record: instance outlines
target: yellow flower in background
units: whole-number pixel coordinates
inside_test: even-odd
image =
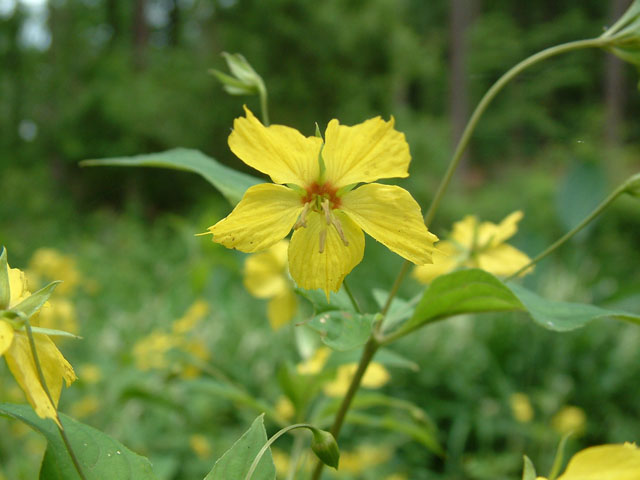
[[[341,452],[339,471],[342,473],[348,473],[356,475],[362,473],[388,461],[392,455],[392,451],[388,446],[360,445],[352,452]]]
[[[71,256],[65,255],[54,249],[50,248],[40,248],[34,252],[29,263],[28,275],[30,279],[36,280],[36,284],[43,283],[42,277],[48,281],[61,280],[62,282],[56,289],[57,293],[64,295],[70,293],[77,287],[81,280],[80,274],[77,268],[75,260]]]
[[[174,322],[172,326],[172,331],[179,335],[187,333],[193,330],[198,324],[210,311],[210,307],[208,303],[201,299],[199,299],[192,304],[182,317]]]
[[[394,129],[394,119],[387,122],[377,117],[351,127],[342,125],[335,119],[330,121],[325,132],[325,141],[317,137],[306,137],[296,130],[282,125],[265,126],[245,107],[246,117],[236,118],[229,140],[230,149],[246,164],[270,176],[275,184],[260,184],[250,187],[230,215],[209,228],[214,242],[249,253],[265,250],[284,238],[294,229],[288,251],[290,274],[299,286],[306,289],[323,289],[328,294],[339,290],[345,276],[362,260],[364,252],[364,231],[396,253],[418,265],[430,263],[436,237],[426,229],[419,206],[407,191],[400,187],[371,183],[380,178],[408,177],[410,154],[404,135]]]
[[[326,395],[332,397],[339,397],[345,395],[353,378],[357,369],[357,363],[352,363],[339,366],[337,372],[336,378],[324,386],[323,390]],[[390,375],[384,366],[375,362],[369,364],[361,382],[361,387],[366,388],[375,389],[380,388],[386,384],[390,379]],[[340,464],[340,468],[343,468],[343,461],[341,456]]]
[[[5,320],[0,319],[0,355],[4,356],[10,371],[20,386],[34,410],[42,418],[51,418],[57,422],[56,409],[63,382],[68,386],[77,378],[72,367],[59,351],[54,343],[47,335],[34,333],[35,346],[46,384],[54,403],[49,398],[40,381],[27,334],[23,329],[15,329],[13,324]],[[20,302],[28,298],[31,294],[28,289],[25,275],[22,271],[7,267],[9,283],[9,300],[8,309],[18,306]],[[32,316],[30,321],[33,326],[38,326],[37,316]]]
[[[509,399],[509,404],[513,415],[515,419],[519,422],[523,423],[527,423],[531,421],[534,416],[534,412],[528,396],[526,394],[518,392],[511,395]]]
[[[290,421],[294,417],[295,413],[295,408],[293,404],[288,397],[284,396],[280,396],[277,401],[275,405],[275,410],[277,414],[282,420],[286,421]]]
[[[170,364],[167,354],[172,348],[176,347],[178,343],[175,336],[156,330],[137,341],[133,348],[133,355],[137,368],[143,371],[147,371],[153,369],[161,369],[168,368]]]
[[[297,309],[297,302],[292,283],[288,276],[287,255],[289,244],[288,240],[281,240],[266,250],[247,257],[244,269],[244,285],[253,296],[263,299],[270,299],[268,307],[268,320],[275,331],[290,321],[293,317]]]
[[[438,250],[434,252],[432,265],[419,266],[414,269],[413,276],[422,283],[429,283],[438,276],[452,271],[460,267],[479,268],[498,276],[508,276],[516,272],[530,262],[530,258],[522,252],[504,242],[517,232],[517,225],[523,216],[522,211],[516,211],[507,216],[499,225],[491,222],[479,222],[477,217],[470,215],[455,223],[449,239],[438,243]]]
[[[579,452],[571,458],[565,471],[557,480],[640,480],[640,449],[634,444],[628,442],[623,444],[613,444],[590,447]],[[543,476],[538,479],[546,480]]]
[[[582,408],[575,406],[565,406],[553,416],[551,422],[553,429],[561,435],[565,435],[569,433],[580,434],[584,433],[586,426],[586,414]]]
[[[50,298],[39,312],[39,326],[46,328],[65,331],[74,334],[78,334],[78,328],[76,312],[74,304],[65,298]]]
[[[90,394],[86,395],[79,400],[71,404],[69,411],[72,416],[76,418],[84,418],[89,416],[97,412],[100,408],[100,399],[96,394]]]
[[[101,381],[103,377],[102,370],[97,364],[88,363],[81,365],[78,369],[78,375],[81,381],[85,383],[91,384],[95,384]]]
[[[298,374],[303,375],[315,375],[321,372],[332,351],[327,347],[319,347],[310,358],[303,362],[297,365],[297,370]]]
[[[213,449],[211,444],[207,437],[201,434],[194,434],[189,437],[189,444],[191,448],[198,456],[200,458],[204,460],[210,459],[212,456]]]

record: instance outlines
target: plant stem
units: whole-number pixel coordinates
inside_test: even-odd
[[[245,480],[250,480],[259,462],[263,455],[266,451],[279,437],[292,430],[300,428],[306,428],[312,431],[316,428],[309,424],[295,424],[286,427],[282,429],[272,436],[263,446],[254,459],[245,477]]]
[[[611,193],[603,202],[575,227],[564,235],[559,239],[538,255],[526,265],[505,279],[505,282],[511,280],[521,274],[544,258],[546,257],[578,233],[584,228],[608,207],[615,199],[626,191],[629,186],[625,183],[624,183]]]
[[[429,227],[466,149],[473,133],[480,119],[493,99],[504,87],[510,81],[525,69],[541,61],[559,54],[575,50],[590,48],[598,48],[606,45],[610,41],[606,38],[595,38],[570,42],[545,49],[525,59],[510,69],[497,80],[485,94],[476,107],[464,130],[462,135],[458,142],[445,174],[440,183],[433,199],[425,215],[425,224]],[[398,275],[382,312],[385,316],[399,287],[407,273],[409,266],[409,262],[405,261]]]
[[[55,403],[48,387],[46,381],[38,356],[32,329],[29,321],[27,318],[24,323],[31,351],[40,383],[51,404],[55,408]],[[82,469],[64,429],[59,415],[56,408],[55,412],[57,422],[56,422],[63,441],[77,472],[82,480],[86,480],[86,476],[84,474]]]
[[[330,430],[330,432],[337,441],[340,432],[345,418],[354,397],[360,385],[367,368],[379,347],[379,344],[372,335],[365,346],[357,368],[348,390],[343,399]],[[324,466],[324,462],[318,461],[312,476],[312,480],[319,480],[321,476]]]
[[[259,92],[260,104],[261,110],[262,122],[264,126],[269,126],[268,98],[266,87],[262,83],[258,88]]]
[[[362,313],[362,311],[357,301],[350,288],[346,279],[343,282],[344,289],[348,296],[354,308],[357,313]]]
[[[481,117],[491,102],[507,83],[524,70],[541,61],[559,54],[579,49],[603,47],[609,41],[605,38],[595,38],[570,42],[545,49],[529,57],[517,64],[500,77],[485,94],[477,106],[467,124],[457,145],[447,170],[438,188],[425,217],[426,226],[430,225],[442,198],[449,184],[476,127]]]

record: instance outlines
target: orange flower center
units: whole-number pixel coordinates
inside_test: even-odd
[[[320,185],[316,182],[315,182],[305,189],[307,193],[301,200],[302,204],[312,203],[314,204],[312,208],[317,211],[322,211],[322,204],[324,200],[329,200],[330,209],[340,208],[341,200],[337,195],[337,189],[327,182]]]

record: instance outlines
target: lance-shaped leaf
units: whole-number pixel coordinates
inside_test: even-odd
[[[263,421],[263,414],[256,418],[251,426],[223,455],[215,464],[210,473],[206,476],[204,480],[244,480],[253,461],[267,441],[266,433]],[[259,462],[257,467],[252,476],[252,480],[275,480],[276,476],[275,468],[270,450],[268,449],[264,454]]]
[[[27,318],[29,318],[40,309],[49,298],[53,292],[53,291],[61,281],[54,281],[34,293],[16,305],[11,308],[11,311],[22,313]]]
[[[156,167],[189,171],[200,175],[211,184],[233,205],[238,203],[248,188],[263,181],[258,178],[235,170],[221,164],[214,159],[197,150],[181,148],[177,148],[163,152],[126,157],[120,157],[104,159],[87,160],[80,162],[80,166],[113,166],[136,167]]]
[[[133,452],[119,442],[100,431],[60,414],[62,424],[85,476],[89,480],[101,480],[107,478],[127,480],[152,480],[156,479],[148,459]],[[74,480],[80,478],[73,464],[55,423],[49,419],[42,419],[27,405],[0,404],[0,414],[22,421],[35,430],[43,434],[49,443],[41,467],[40,480]]]
[[[447,274],[436,278],[426,290],[411,318],[392,337],[396,338],[424,325],[432,322],[459,314],[472,313],[514,311],[526,311],[536,323],[548,329],[558,331],[566,331],[578,328],[595,319],[609,317],[640,324],[640,315],[585,304],[559,301],[546,299],[515,283],[505,284],[489,273],[478,269],[468,269]]]

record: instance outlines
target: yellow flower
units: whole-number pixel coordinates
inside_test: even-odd
[[[39,312],[39,326],[52,329],[65,331],[73,334],[77,334],[78,330],[75,307],[73,303],[64,298],[53,298],[48,301]]]
[[[584,433],[586,425],[586,414],[581,408],[574,406],[565,406],[555,414],[551,421],[553,429],[562,435],[565,435],[572,432],[576,434]]]
[[[258,298],[271,299],[268,306],[268,316],[271,326],[275,330],[289,322],[295,314],[297,307],[297,300],[290,280],[288,276],[287,259],[287,251],[290,244],[286,239],[278,242],[265,251],[248,256],[245,263],[244,276],[244,285],[251,294]]]
[[[85,396],[73,403],[70,407],[70,413],[73,417],[78,418],[84,418],[89,416],[97,412],[100,408],[100,397],[94,394],[90,394]]]
[[[614,444],[595,446],[582,450],[572,457],[565,471],[557,480],[640,480],[640,449],[634,444],[628,442],[623,444]],[[543,476],[538,479],[546,480]]]
[[[77,269],[75,260],[71,257],[63,254],[56,250],[51,248],[40,248],[33,254],[29,263],[29,278],[39,279],[41,277],[45,277],[48,281],[61,280],[62,282],[56,289],[57,293],[62,294],[71,293],[79,283],[81,279],[79,271]]]
[[[527,423],[531,421],[534,416],[534,412],[529,399],[527,395],[522,393],[515,393],[510,396],[509,401],[510,406],[514,417],[517,421],[523,423]]]
[[[399,187],[372,183],[379,178],[407,177],[410,160],[409,149],[403,134],[395,130],[393,118],[388,123],[377,117],[352,127],[341,125],[335,119],[330,121],[325,133],[325,141],[317,137],[306,137],[296,130],[282,125],[263,126],[246,107],[246,116],[236,119],[229,140],[230,149],[248,165],[270,176],[275,184],[260,184],[250,187],[230,215],[209,228],[214,242],[249,253],[265,250],[284,238],[294,229],[288,251],[290,273],[299,286],[306,289],[323,289],[327,294],[338,291],[344,278],[362,259],[364,252],[364,230],[391,250],[418,265],[429,264],[437,237],[429,232],[424,224],[419,206],[407,191]]]
[[[178,344],[177,339],[173,336],[158,330],[156,330],[136,342],[133,349],[133,354],[137,368],[143,371],[147,371],[153,369],[162,369],[169,367],[169,361],[167,357],[167,353]]]
[[[40,418],[53,418],[57,423],[56,409],[62,386],[63,380],[68,387],[76,378],[72,367],[63,356],[49,337],[43,334],[34,334],[35,347],[47,387],[54,403],[50,399],[40,381],[27,334],[23,329],[16,329],[13,324],[0,318],[0,355],[3,355],[11,372],[25,394],[29,402]],[[9,300],[8,309],[18,306],[20,302],[27,298],[31,295],[27,287],[26,277],[22,271],[7,267],[9,283]],[[37,327],[37,318],[31,317],[30,322]]]
[[[434,252],[432,265],[419,266],[414,269],[413,276],[422,283],[429,283],[438,276],[454,270],[460,267],[479,268],[498,276],[508,276],[516,272],[530,262],[530,258],[522,252],[504,242],[517,232],[517,224],[521,219],[523,214],[520,210],[510,214],[497,225],[491,222],[479,222],[476,216],[467,215],[463,220],[455,223],[449,239],[438,244],[438,250]]]
[[[201,459],[206,460],[211,458],[213,449],[207,437],[201,434],[194,434],[189,437],[189,444],[191,448]]]
[[[346,393],[357,369],[357,364],[353,363],[339,366],[335,379],[324,386],[323,391],[327,396],[336,397],[344,396]],[[369,365],[361,381],[361,387],[375,389],[382,387],[389,381],[390,375],[383,365],[372,361]],[[343,464],[341,459],[341,469]]]
[[[182,317],[174,322],[172,326],[172,331],[177,334],[184,334],[189,332],[194,329],[201,320],[206,316],[210,309],[209,304],[203,300],[200,299],[195,301],[189,308]]]
[[[392,452],[388,447],[369,445],[359,445],[354,452],[341,452],[339,471],[343,473],[360,474],[367,470],[386,462],[390,459]]]
[[[82,382],[89,384],[95,384],[101,381],[103,376],[101,368],[96,364],[88,363],[80,366],[79,371],[79,376]]]
[[[315,375],[321,372],[325,365],[327,360],[330,355],[331,351],[328,347],[319,347],[314,353],[311,357],[304,362],[297,365],[297,370],[298,374],[303,375]]]
[[[277,401],[275,405],[275,410],[277,414],[282,420],[286,421],[290,421],[294,417],[295,413],[295,407],[292,402],[288,398],[284,396],[280,396]]]

